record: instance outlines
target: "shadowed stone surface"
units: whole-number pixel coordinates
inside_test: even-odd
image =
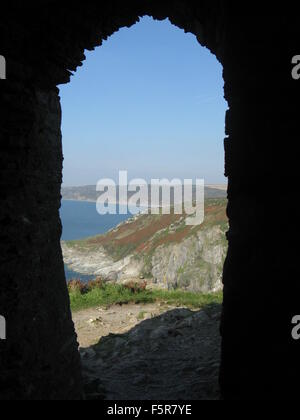
[[[299,344],[291,339],[291,319],[299,310],[300,287],[297,236],[295,232],[295,206],[294,195],[298,169],[297,140],[299,136],[297,100],[300,96],[300,84],[291,79],[291,58],[299,53],[300,33],[296,13],[289,13],[288,5],[283,3],[276,9],[274,5],[266,11],[254,2],[243,4],[243,12],[229,7],[227,2],[219,0],[157,0],[64,1],[48,0],[41,2],[11,0],[8,5],[1,5],[0,30],[0,52],[7,60],[7,80],[0,80],[0,172],[1,192],[0,215],[0,261],[1,279],[0,312],[7,319],[8,339],[0,342],[0,398],[29,399],[79,399],[82,395],[80,364],[65,282],[60,244],[61,226],[59,216],[62,158],[60,124],[60,109],[57,85],[68,82],[71,74],[84,60],[84,49],[92,49],[121,27],[133,25],[139,16],[150,15],[158,19],[169,17],[174,24],[195,34],[200,42],[214,53],[224,66],[225,95],[230,108],[226,117],[226,174],[229,179],[229,250],[224,271],[224,304],[221,329],[222,339],[221,385],[223,396],[228,399],[259,399],[298,398]]]
[[[170,310],[159,316],[142,322],[125,334],[111,334],[101,339],[98,344],[87,349],[81,349],[84,381],[87,399],[127,400],[218,400],[220,396],[218,381],[220,358],[220,337],[218,329],[221,313],[221,308],[215,307],[207,311],[198,311],[194,312],[183,308]]]

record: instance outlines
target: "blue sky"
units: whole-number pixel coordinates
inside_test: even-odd
[[[112,178],[117,180],[119,170],[128,170],[130,178],[144,178],[148,181],[152,178],[204,178],[207,183],[225,183],[224,172],[224,154],[223,147],[225,112],[228,106],[223,97],[222,67],[215,57],[198,43],[194,35],[186,34],[168,21],[158,22],[146,16],[135,26],[121,30],[109,38],[103,45],[92,52],[86,52],[87,59],[77,71],[69,84],[60,86],[63,114],[64,186],[92,185],[102,178]]]

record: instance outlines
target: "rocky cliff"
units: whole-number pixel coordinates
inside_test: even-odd
[[[206,201],[205,220],[202,225],[194,226],[187,226],[185,216],[173,215],[139,215],[129,220],[106,234],[80,241],[63,242],[62,246],[65,263],[73,270],[81,273],[104,277],[108,280],[122,283],[138,279],[145,278],[154,285],[165,288],[182,288],[188,290],[206,292],[216,291],[222,288],[221,278],[223,265],[227,250],[227,245],[225,233],[228,228],[226,214],[226,199],[211,199]]]

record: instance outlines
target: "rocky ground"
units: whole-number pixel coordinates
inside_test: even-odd
[[[221,309],[217,306],[204,310],[191,310],[184,308],[175,308],[159,303],[148,305],[131,305],[117,306],[106,309],[101,308],[87,310],[75,313],[73,317],[79,340],[82,359],[86,395],[88,399],[110,400],[219,400],[218,376],[220,353],[219,321]]]

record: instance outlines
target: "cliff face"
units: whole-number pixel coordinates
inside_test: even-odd
[[[161,246],[156,250],[152,259],[152,274],[155,282],[166,287],[178,288],[184,288],[195,291],[207,292],[220,290],[222,286],[221,278],[224,261],[226,254],[226,245],[224,239],[224,233],[219,226],[214,226],[208,230],[204,230],[197,233],[191,237],[177,244],[172,244],[168,246]]]
[[[63,242],[62,246],[65,263],[76,272],[104,277],[108,280],[122,283],[132,280],[144,278],[161,288],[181,288],[194,291],[210,292],[220,290],[222,286],[221,279],[223,265],[227,250],[227,244],[225,234],[227,229],[226,208],[226,200],[222,199],[207,200],[205,222],[200,226],[187,226],[185,217],[176,215],[141,215],[129,220],[106,234],[81,241]]]

